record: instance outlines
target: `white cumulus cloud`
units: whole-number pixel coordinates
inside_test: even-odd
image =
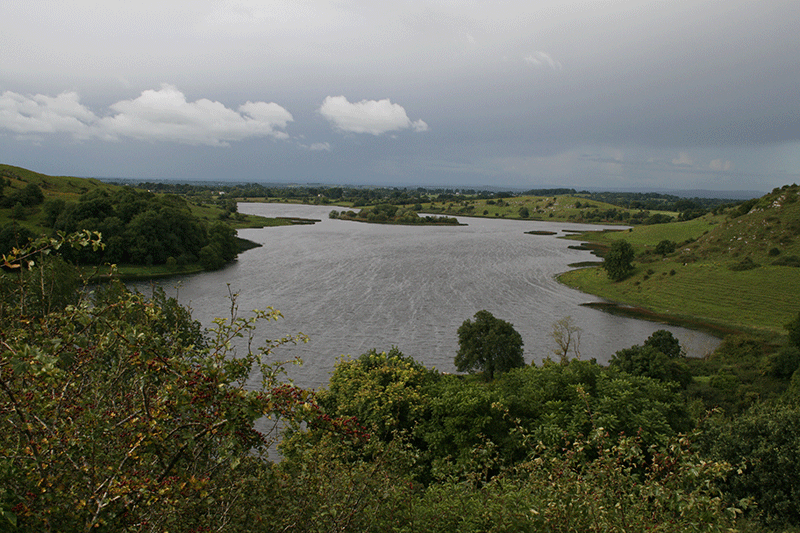
[[[224,145],[251,137],[270,136],[276,138],[289,137],[282,129],[293,120],[292,115],[278,104],[261,102],[246,102],[235,111],[218,102],[205,99],[188,102],[184,94],[173,86],[165,84],[158,90],[146,90],[136,99],[117,102],[110,107],[117,114],[101,119],[101,128],[113,134],[148,141],[170,141],[193,145]]]
[[[55,97],[38,94],[31,96],[27,96],[5,90],[0,97],[0,129],[5,129],[22,135],[39,134],[68,133],[78,138],[86,138],[92,135],[91,127],[97,120],[97,116],[80,103],[78,94],[74,92],[62,93]]]
[[[387,99],[377,100],[365,100],[355,103],[350,103],[345,96],[327,96],[319,109],[320,113],[339,131],[353,133],[367,133],[378,136],[388,132],[411,129],[417,132],[427,131],[428,125],[422,120],[411,121],[403,107]]]
[[[218,102],[205,99],[189,102],[183,93],[173,86],[165,84],[159,90],[145,90],[136,99],[120,101],[111,105],[106,116],[99,116],[80,103],[77,93],[71,92],[52,97],[41,95],[27,96],[7,91],[0,95],[0,128],[21,134],[67,133],[80,140],[91,138],[117,140],[124,137],[147,141],[163,141],[194,145],[224,146],[231,142],[253,137],[288,138],[283,130],[294,119],[288,111],[276,103],[248,102],[233,110]]]

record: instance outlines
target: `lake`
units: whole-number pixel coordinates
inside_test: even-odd
[[[322,219],[316,224],[240,230],[239,235],[263,246],[240,254],[238,260],[221,270],[159,281],[168,293],[192,308],[194,317],[209,327],[213,318],[230,316],[229,288],[237,293],[240,312],[271,306],[281,311],[285,319],[259,329],[259,341],[302,331],[310,337],[309,343],[280,349],[275,358],[301,357],[305,364],[290,369],[290,375],[299,386],[316,388],[326,383],[340,355],[358,356],[372,348],[383,351],[396,346],[405,354],[441,371],[456,372],[452,361],[458,349],[457,328],[482,308],[513,324],[524,340],[525,361],[539,363],[557,347],[550,335],[553,323],[569,315],[583,329],[580,346],[581,358],[607,363],[615,351],[641,343],[658,328],[672,331],[690,356],[701,356],[713,350],[719,339],[696,331],[606,313],[580,305],[601,300],[559,284],[554,276],[571,268],[567,265],[595,258],[588,252],[568,248],[577,242],[558,238],[569,231],[604,228],[580,224],[459,217],[464,226],[402,226],[369,224],[328,218],[328,213],[337,207],[282,204],[239,203],[239,211],[269,217],[296,217]],[[555,236],[531,235],[527,231],[554,231]],[[146,283],[136,287],[147,293]]]

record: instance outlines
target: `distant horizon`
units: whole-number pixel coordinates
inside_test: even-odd
[[[565,185],[551,186],[536,186],[523,188],[497,185],[489,185],[479,186],[467,185],[461,186],[450,184],[445,185],[413,184],[382,185],[376,184],[354,184],[315,182],[288,182],[212,180],[202,179],[191,180],[175,178],[128,178],[116,177],[84,176],[85,178],[96,179],[106,182],[141,183],[149,182],[166,183],[205,184],[219,186],[230,186],[254,184],[271,187],[290,187],[294,186],[313,187],[381,188],[414,189],[422,187],[426,189],[437,190],[441,189],[486,191],[495,192],[510,192],[519,193],[534,190],[563,189],[573,189],[577,192],[585,191],[590,192],[616,192],[665,194],[675,196],[689,198],[694,197],[745,200],[766,195],[771,191],[745,190],[672,189],[662,188],[642,188],[638,189],[620,188],[582,187]]]

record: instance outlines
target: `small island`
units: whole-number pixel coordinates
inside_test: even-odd
[[[385,203],[376,205],[372,207],[364,208],[357,212],[351,210],[339,212],[333,209],[329,214],[329,218],[373,223],[390,224],[415,225],[461,225],[456,218],[438,215],[421,215],[414,209]]]

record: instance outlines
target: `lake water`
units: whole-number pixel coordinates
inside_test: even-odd
[[[239,310],[278,308],[286,318],[259,329],[259,341],[302,331],[310,337],[309,343],[280,349],[277,358],[300,357],[305,363],[289,372],[299,386],[316,388],[326,383],[340,355],[357,356],[373,348],[383,352],[396,345],[403,353],[441,371],[456,372],[452,361],[458,349],[457,328],[482,308],[513,324],[524,340],[525,361],[539,363],[557,347],[550,335],[554,322],[569,315],[583,329],[580,346],[581,358],[607,363],[615,351],[641,343],[657,329],[670,329],[691,356],[700,356],[714,349],[718,339],[692,330],[612,315],[580,305],[600,299],[565,287],[555,280],[555,275],[570,269],[569,264],[595,258],[588,252],[568,248],[577,242],[557,238],[568,230],[601,229],[591,225],[458,217],[465,226],[452,227],[375,225],[327,218],[333,206],[239,203],[239,211],[271,217],[296,217],[322,219],[317,224],[240,230],[239,235],[264,246],[240,254],[238,260],[222,270],[160,281],[166,292],[192,308],[194,317],[208,327],[215,317],[229,317],[228,287],[238,294]],[[558,232],[555,236],[530,235],[525,232],[535,230]],[[146,293],[146,284],[137,287]]]

